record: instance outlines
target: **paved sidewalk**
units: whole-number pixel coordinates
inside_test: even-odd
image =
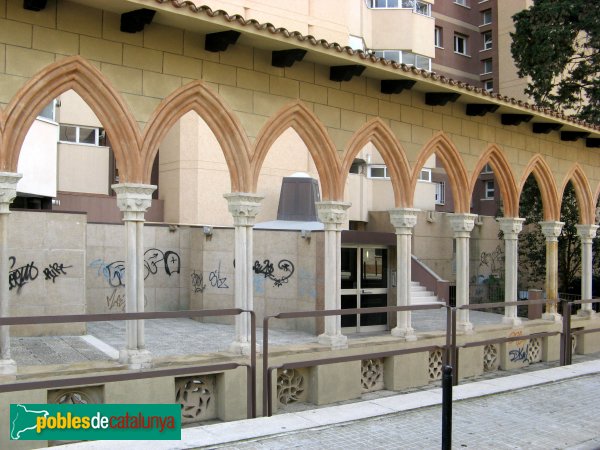
[[[600,448],[600,431],[597,420],[600,397],[600,360],[594,360],[576,364],[465,384],[454,388],[453,421],[453,448],[546,450],[551,449],[591,450]],[[221,423],[184,429],[181,441],[164,441],[92,442],[67,445],[64,449],[179,449],[202,448],[253,449],[377,449],[439,449],[441,444],[441,388],[398,395],[349,404],[249,420]]]

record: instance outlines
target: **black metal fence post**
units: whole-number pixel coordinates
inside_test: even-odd
[[[442,384],[442,450],[451,450],[452,420],[452,400],[453,378],[453,371],[452,366],[447,365],[443,367]]]

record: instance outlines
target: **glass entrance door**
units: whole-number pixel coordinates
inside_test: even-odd
[[[388,280],[388,252],[386,248],[376,247],[342,247],[341,252],[341,305],[342,309],[359,308],[366,308],[387,306]],[[387,330],[387,313],[373,313],[371,314],[347,315],[341,317],[341,325],[345,332],[359,332],[383,330]]]

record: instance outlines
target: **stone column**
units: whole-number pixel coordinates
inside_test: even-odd
[[[0,274],[0,317],[10,317],[9,287],[9,264],[8,235],[9,207],[16,196],[16,191],[17,183],[22,176],[21,174],[6,172],[0,172]],[[17,367],[15,361],[11,359],[9,326],[2,326],[0,329],[0,377],[8,380],[15,378]]]
[[[123,219],[126,231],[126,240],[127,250],[125,264],[126,282],[125,286],[126,302],[125,312],[144,312],[144,253],[143,230],[144,216],[152,201],[152,194],[157,186],[133,183],[119,183],[111,186],[117,195],[117,205],[123,213]],[[149,367],[151,363],[151,354],[145,347],[144,321],[126,321],[126,347],[120,351],[119,360],[133,368]]]
[[[525,219],[521,218],[516,218],[504,217],[498,219],[501,231],[502,231],[505,244],[505,301],[510,302],[518,300],[518,287],[517,283],[518,277],[518,236],[522,229]],[[521,324],[522,321],[517,317],[517,306],[505,307],[505,314],[502,322],[510,324],[514,326]]]
[[[456,243],[456,306],[458,307],[469,304],[469,245],[470,233],[474,226],[474,222],[477,215],[464,213],[451,215],[449,219],[453,230]],[[469,333],[473,333],[473,326],[469,319],[469,310],[459,310],[457,313],[457,330]]]
[[[235,307],[247,310],[253,310],[253,275],[252,270],[253,260],[253,227],[255,218],[259,211],[263,196],[250,193],[230,193],[224,195],[228,202],[228,208],[234,219],[235,237],[234,262],[235,260],[234,278],[235,282],[234,293]],[[245,355],[250,354],[250,316],[246,312],[235,317],[235,338],[229,349],[233,352]]]
[[[582,299],[587,300],[592,299],[592,271],[593,267],[592,252],[592,246],[593,240],[599,227],[597,225],[583,224],[578,224],[576,227],[581,240],[581,268],[582,278],[581,293]],[[578,314],[580,316],[587,317],[594,316],[595,312],[592,308],[592,304],[582,304]]]
[[[542,319],[556,321],[562,320],[557,311],[558,285],[558,239],[565,223],[556,221],[548,221],[546,222],[539,222],[542,228],[542,232],[546,238],[546,279],[545,283],[547,304],[546,302],[546,312],[542,315]]]
[[[324,280],[324,306],[326,310],[341,308],[341,231],[346,219],[346,210],[350,207],[351,203],[332,201],[316,202],[319,220],[325,225]],[[324,333],[318,337],[318,342],[333,348],[347,348],[347,337],[341,334],[341,316],[329,316],[324,319],[325,328]]]
[[[417,222],[417,215],[418,209],[404,208],[394,209],[389,211],[391,223],[395,227],[397,242],[397,306],[407,306],[411,304],[410,294],[412,254],[411,247],[411,241],[412,231]],[[403,338],[408,341],[416,340],[416,336],[414,330],[411,325],[411,311],[401,311],[397,313],[397,326],[391,330],[391,335]]]

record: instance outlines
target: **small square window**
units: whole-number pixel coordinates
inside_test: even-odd
[[[454,52],[463,55],[467,55],[467,44],[468,40],[467,36],[462,35],[458,34],[454,34]]]
[[[485,193],[485,199],[489,200],[494,198],[495,192],[495,187],[494,182],[493,180],[489,180],[484,182],[485,184],[485,190],[484,195]]]
[[[387,167],[384,165],[371,165],[368,169],[368,177],[371,178],[377,178],[384,179],[388,178]]]
[[[493,170],[490,164],[491,163],[486,163],[481,172],[481,174],[488,174],[493,173]]]
[[[487,59],[482,61],[483,65],[483,74],[488,74],[492,72],[493,68],[492,59]]]
[[[459,5],[467,7],[467,0],[454,0],[454,3]]]
[[[419,181],[430,182],[431,182],[431,169],[426,168],[422,168],[419,175]]]
[[[445,203],[445,183],[443,182],[436,182],[435,185],[436,185],[435,196],[435,204],[440,205],[444,205]]]
[[[493,92],[494,87],[493,84],[493,80],[485,80],[484,83],[484,89],[488,92]]]
[[[483,40],[483,50],[487,50],[492,49],[493,42],[492,39],[492,33],[493,32],[489,31],[482,34]]]
[[[441,48],[443,46],[442,37],[442,28],[440,27],[435,27],[434,32],[434,45]]]

